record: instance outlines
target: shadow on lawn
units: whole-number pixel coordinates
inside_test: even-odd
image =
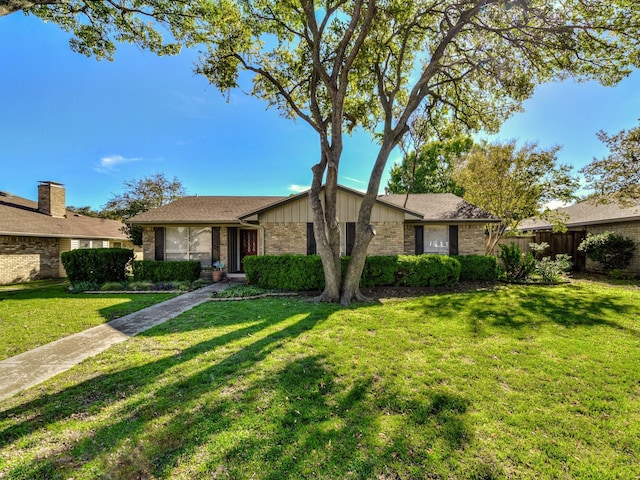
[[[622,319],[631,319],[638,314],[638,306],[619,298],[613,293],[600,293],[596,295],[591,291],[579,285],[573,285],[564,287],[530,286],[511,286],[492,292],[469,292],[462,295],[446,295],[439,297],[429,297],[426,312],[440,311],[454,319],[463,313],[473,335],[482,336],[486,334],[485,327],[490,326],[515,330],[537,328],[546,323],[551,323],[569,328],[604,326],[623,331],[635,336],[640,336],[639,330],[626,326]]]
[[[233,329],[187,348],[174,355],[114,373],[98,376],[53,395],[46,395],[0,414],[0,420],[16,417],[24,419],[0,432],[0,449],[11,450],[31,434],[53,428],[59,431],[68,419],[89,420],[91,416],[112,407],[114,418],[88,432],[69,433],[70,438],[3,474],[10,478],[64,478],[88,463],[96,462],[91,476],[114,478],[144,478],[171,477],[183,461],[189,466],[179,472],[186,477],[216,477],[245,478],[253,475],[267,479],[300,478],[318,475],[327,478],[370,478],[375,474],[396,478],[395,471],[436,471],[443,468],[442,459],[453,458],[473,437],[466,424],[467,400],[453,394],[428,390],[413,398],[402,397],[399,379],[361,378],[338,375],[324,357],[311,351],[285,358],[268,368],[261,362],[278,357],[282,347],[327,318],[333,309],[297,302],[297,311],[282,309],[272,313],[258,300],[253,308],[264,313],[260,322],[247,325],[231,315],[220,323]],[[193,331],[196,326],[189,322],[172,321],[167,324],[167,332]],[[225,348],[232,349],[206,366],[207,353]],[[185,362],[203,362],[200,370],[178,373]],[[395,423],[384,430],[380,423],[391,418]],[[233,343],[245,340],[245,345],[234,347]]]

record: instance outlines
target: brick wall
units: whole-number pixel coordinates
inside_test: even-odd
[[[49,238],[14,236],[0,236],[0,284],[17,282],[28,280],[60,277],[59,243],[58,239]]]
[[[267,255],[295,254],[307,254],[307,223],[264,223],[265,233],[265,250]],[[375,224],[376,235],[371,242],[368,249],[368,255],[393,255],[402,253],[403,245],[403,224],[390,222],[382,223]],[[342,225],[343,233],[342,244],[345,251],[344,225]]]
[[[640,221],[636,221],[632,222],[628,222],[611,224],[594,225],[586,227],[587,234],[598,234],[603,233],[606,231],[611,231],[632,239],[636,242],[636,249],[634,253],[634,256],[628,269],[628,272],[636,275],[640,275]],[[586,261],[586,267],[587,271],[593,271],[597,272],[601,271],[600,265],[588,259]]]
[[[144,260],[155,260],[155,231],[153,227],[144,227],[142,234],[142,252]]]

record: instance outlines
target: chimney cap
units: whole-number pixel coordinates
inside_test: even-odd
[[[65,185],[61,183],[48,180],[39,180],[38,183],[40,184],[62,186],[64,186]]]

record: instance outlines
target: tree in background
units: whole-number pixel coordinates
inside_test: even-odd
[[[420,109],[426,115],[439,115],[471,129],[493,131],[532,94],[535,84],[569,76],[614,84],[628,74],[630,65],[640,66],[638,14],[636,0],[616,0],[551,2],[540,0],[448,0],[443,2],[391,0],[330,0],[325,2],[267,0],[217,3],[210,12],[218,18],[197,71],[224,92],[241,87],[241,70],[254,76],[251,94],[278,108],[285,117],[304,120],[319,136],[319,160],[312,168],[310,196],[316,242],[325,274],[325,288],[318,300],[348,303],[363,298],[358,287],[369,245],[376,232],[369,223],[388,157],[406,134],[411,117]],[[379,141],[379,153],[371,162],[371,173],[358,215],[354,246],[344,277],[341,273],[340,250],[340,222],[337,216],[337,185],[345,135],[358,127],[370,132]]]
[[[485,254],[489,254],[508,230],[515,231],[523,220],[532,217],[550,215],[550,211],[544,205],[553,200],[569,201],[578,187],[578,180],[571,175],[571,167],[557,164],[557,153],[561,147],[556,147],[546,150],[540,149],[536,143],[529,143],[518,149],[516,141],[512,140],[506,143],[495,143],[481,142],[475,145],[470,153],[466,154],[455,168],[454,178],[465,190],[464,199],[486,210],[501,219],[500,223],[486,225],[490,236],[485,249]]]
[[[610,152],[608,156],[601,159],[595,159],[588,165],[581,170],[587,182],[587,187],[593,189],[597,198],[605,201],[613,199],[623,204],[640,199],[640,126],[627,130],[622,130],[618,133],[611,136],[603,131],[597,133],[598,138],[608,146]]]
[[[64,30],[73,34],[70,45],[73,51],[101,59],[112,60],[117,42],[129,42],[160,55],[179,53],[182,43],[193,44],[201,40],[198,34],[202,25],[200,20],[205,17],[209,2],[205,0],[182,1],[154,0],[83,1],[79,0],[0,0],[0,17],[20,11],[28,15],[33,15],[47,22],[53,22]],[[172,40],[164,41],[162,31]]]
[[[142,226],[127,224],[126,221],[136,215],[164,205],[185,195],[185,191],[180,181],[175,177],[170,182],[161,172],[157,174],[137,180],[124,181],[125,190],[123,193],[116,195],[105,204],[102,211],[108,218],[120,220],[125,223],[124,232],[128,234],[135,245],[142,245]]]
[[[390,171],[390,179],[387,185],[390,193],[398,194],[427,193],[452,193],[459,196],[463,195],[464,191],[461,186],[457,184],[453,178],[453,163],[464,153],[470,151],[473,145],[473,141],[470,136],[461,134],[449,134],[440,139],[436,138],[425,142],[415,141],[411,142],[417,147],[409,151],[405,151],[401,164],[394,164]]]
[[[66,209],[76,214],[84,216],[99,218],[109,218],[101,211],[94,210],[91,206],[74,207],[76,206],[67,206]]]

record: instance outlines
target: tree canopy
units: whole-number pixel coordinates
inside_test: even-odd
[[[595,159],[588,165],[581,170],[587,182],[587,188],[591,188],[600,199],[612,199],[622,203],[640,199],[640,126],[627,130],[622,130],[614,135],[608,135],[604,130],[597,133],[598,138],[609,147],[610,154],[602,159]]]
[[[359,298],[358,285],[368,245],[375,234],[369,223],[388,156],[404,136],[413,115],[440,115],[473,130],[493,130],[532,93],[536,84],[569,76],[598,80],[611,86],[628,74],[630,66],[639,66],[640,14],[635,0],[549,2],[540,0],[463,0],[436,2],[432,0],[352,0],[331,0],[320,3],[304,0],[298,1],[219,1],[211,11],[219,19],[197,70],[223,91],[241,86],[241,70],[253,74],[253,93],[288,117],[302,119],[318,133],[321,156],[312,169],[313,175],[310,199],[314,215],[314,231],[325,274],[325,290],[319,299],[347,303]],[[373,133],[380,146],[377,157],[371,160],[371,174],[356,226],[356,240],[344,279],[340,272],[340,224],[336,210],[337,185],[344,135],[358,126]]]
[[[138,180],[124,181],[125,188],[124,192],[113,196],[103,207],[102,214],[109,218],[125,221],[125,230],[135,245],[142,245],[142,230],[140,226],[126,224],[127,219],[139,214],[166,204],[185,195],[185,191],[180,181],[175,177],[169,181],[161,172]]]
[[[577,179],[571,175],[571,167],[557,164],[557,153],[561,147],[555,147],[545,150],[540,148],[534,143],[529,143],[518,149],[515,139],[505,143],[494,143],[482,142],[475,145],[471,152],[464,156],[456,167],[454,177],[465,190],[465,199],[500,218],[500,224],[488,224],[489,240],[486,246],[486,254],[493,250],[507,230],[515,231],[523,220],[545,214],[545,204],[553,200],[570,201],[578,185]]]
[[[180,1],[160,0],[112,0],[102,1],[80,0],[0,0],[0,16],[6,15],[21,11],[28,15],[33,15],[45,21],[54,23],[73,35],[70,44],[73,51],[89,56],[94,56],[98,59],[112,59],[118,42],[132,43],[160,55],[179,53],[182,44],[194,44],[201,40],[202,28],[209,2],[205,0]]]

